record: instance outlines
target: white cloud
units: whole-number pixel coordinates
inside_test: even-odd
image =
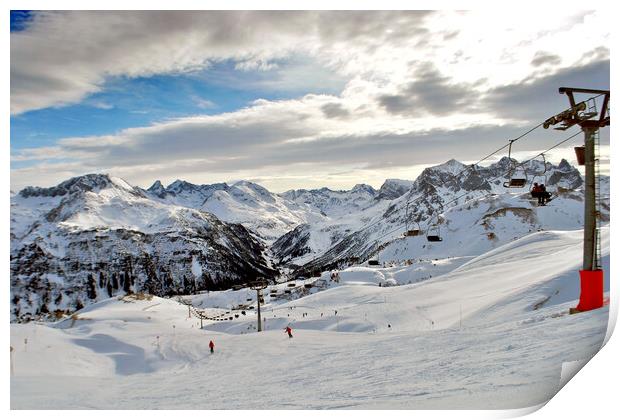
[[[205,109],[215,108],[216,104],[210,100],[203,98],[202,98],[197,95],[192,95],[191,98],[194,103],[200,108]]]
[[[289,183],[326,184],[345,187],[354,177],[359,181],[404,175],[421,164],[454,158],[467,160],[499,145],[515,131],[541,114],[558,105],[539,100],[558,93],[544,90],[559,83],[553,76],[582,80],[566,69],[578,62],[580,70],[608,56],[609,35],[599,13],[529,18],[511,13],[498,17],[498,13],[328,12],[109,12],[54,12],[38,14],[28,31],[11,33],[11,112],[16,115],[30,110],[78,102],[105,87],[105,79],[114,75],[131,77],[186,72],[209,67],[214,62],[231,59],[238,69],[275,75],[272,79],[259,80],[266,87],[294,88],[300,86],[327,86],[336,78],[346,81],[341,92],[331,95],[309,94],[296,99],[279,101],[257,100],[246,108],[234,112],[177,119],[100,136],[64,139],[51,148],[20,150],[11,160],[39,162],[12,171],[14,189],[29,184],[50,184],[83,172],[110,171],[142,185],[168,174],[204,183],[234,178],[263,179],[284,190]],[[215,105],[206,98],[192,97],[196,105],[211,109]],[[512,87],[527,86],[528,98],[520,97]],[[318,68],[328,68],[336,77],[319,72]]]
[[[444,12],[301,12],[151,11],[37,12],[28,30],[11,33],[11,113],[17,114],[30,110],[79,102],[89,95],[103,89],[106,78],[113,76],[133,77],[185,72],[208,67],[212,62],[233,59],[238,69],[249,70],[274,70],[277,65],[275,60],[296,55],[306,55],[350,78],[358,76],[380,85],[397,85],[416,78],[411,73],[411,64],[431,60],[443,75],[448,75],[456,83],[473,83],[482,78],[489,87],[520,80],[531,71],[531,62],[538,51],[552,51],[570,65],[591,49],[610,41],[600,13],[561,16],[559,11],[552,18],[544,14],[528,14],[527,19],[514,12],[498,17],[497,13],[473,12],[464,13]]]

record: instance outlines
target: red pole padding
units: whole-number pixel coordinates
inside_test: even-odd
[[[580,270],[580,280],[581,290],[579,303],[576,309],[580,311],[587,311],[599,308],[603,306],[603,270],[595,270],[591,271],[585,270]]]

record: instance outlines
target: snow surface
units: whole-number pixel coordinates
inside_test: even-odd
[[[540,404],[551,398],[559,388],[562,363],[591,357],[601,347],[607,327],[608,308],[568,316],[568,309],[577,303],[582,241],[582,231],[536,231],[518,240],[476,256],[388,264],[384,267],[354,267],[341,271],[339,283],[329,281],[329,272],[318,278],[296,280],[294,285],[283,284],[267,288],[263,310],[265,332],[255,334],[256,322],[254,309],[234,310],[240,304],[255,306],[255,292],[247,289],[205,293],[190,297],[195,305],[213,313],[229,311],[234,320],[204,321],[203,328],[187,307],[169,299],[136,300],[112,298],[84,308],[73,317],[53,324],[11,324],[12,359],[11,400],[12,409],[57,408],[275,409],[294,408],[519,408]],[[603,263],[606,275],[605,290],[609,290],[609,228],[603,228]],[[290,324],[295,338],[289,339],[282,330]],[[399,287],[378,287],[390,278]],[[215,354],[209,355],[208,340],[215,341]],[[272,300],[269,295],[272,288],[280,296]],[[424,279],[424,269],[435,274]]]

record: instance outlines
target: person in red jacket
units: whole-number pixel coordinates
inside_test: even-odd
[[[292,328],[291,330],[290,326],[287,326],[285,330],[285,331],[288,335],[289,339],[290,338],[294,337],[292,335]]]
[[[214,344],[212,340],[209,343],[210,352],[213,353],[214,353]]]
[[[539,185],[538,183],[534,183],[531,192],[531,196],[538,199],[538,203],[539,205],[542,204],[542,189]]]

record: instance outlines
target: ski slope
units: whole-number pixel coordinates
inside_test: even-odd
[[[433,277],[396,287],[378,287],[389,278],[402,285],[408,273],[420,268],[415,265],[374,268],[354,267],[340,272],[340,282],[287,299],[267,299],[262,309],[266,331],[255,334],[256,319],[253,309],[229,321],[205,321],[203,330],[195,317],[188,318],[188,308],[172,300],[153,297],[149,300],[110,299],[85,308],[73,318],[53,324],[11,324],[14,373],[11,379],[11,408],[239,409],[400,408],[522,408],[546,402],[558,390],[562,363],[591,357],[602,345],[607,326],[608,308],[574,315],[566,315],[578,298],[578,274],[582,242],[581,231],[536,232],[479,256],[435,265]],[[193,296],[193,302],[206,310],[239,312],[231,309],[249,297],[247,289]],[[606,294],[609,289],[609,228],[602,229]],[[215,355],[208,354],[208,340],[216,342]],[[282,328],[292,326],[294,339],[288,339]]]

